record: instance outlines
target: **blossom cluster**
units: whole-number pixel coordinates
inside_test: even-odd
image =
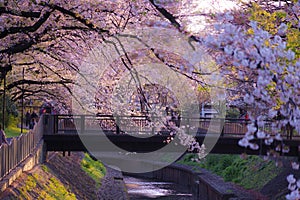
[[[248,126],[248,131],[245,136],[238,144],[255,149],[259,148],[257,146],[248,142],[255,137],[261,139],[265,139],[266,144],[272,143],[274,138],[281,140],[279,131],[287,125],[292,126],[300,134],[300,95],[295,95],[300,93],[300,60],[295,60],[295,52],[287,48],[287,44],[282,37],[287,29],[287,25],[283,23],[278,27],[278,33],[273,35],[259,27],[255,21],[249,23],[250,28],[236,26],[229,22],[217,26],[218,35],[210,36],[206,38],[206,46],[222,52],[217,58],[218,64],[231,67],[224,68],[223,74],[232,73],[232,65],[237,71],[237,79],[247,82],[249,78],[249,73],[257,76],[252,80],[253,84],[244,95],[243,101],[250,107],[255,109],[249,110],[251,119],[253,123]],[[272,129],[275,133],[274,137],[262,130],[266,124],[266,120],[272,120]],[[229,14],[226,19],[229,21],[233,19]],[[250,29],[253,33],[248,33]]]
[[[198,159],[194,159],[191,161],[195,161],[198,162],[207,155],[206,148],[204,144],[203,144],[200,146],[199,142],[196,141],[195,137],[192,135],[187,134],[185,130],[183,129],[186,127],[177,127],[173,126],[172,128],[174,129],[177,135],[181,145],[190,147],[187,149],[192,152],[195,151],[197,152],[197,155]]]
[[[291,193],[286,195],[286,199],[291,200],[299,199],[300,197],[299,189],[300,187],[300,179],[298,180],[297,181],[295,177],[293,177],[295,176],[291,174],[287,176],[287,180],[289,184],[288,183],[288,188],[291,192]]]

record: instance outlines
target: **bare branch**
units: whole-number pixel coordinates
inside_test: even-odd
[[[74,82],[70,80],[64,80],[66,81],[61,80],[57,81],[44,81],[28,80],[20,80],[16,81],[6,86],[6,89],[9,90],[13,88],[18,86],[27,84],[30,85],[48,85],[63,84],[61,85],[70,84]]]
[[[41,13],[42,12],[28,11],[19,11],[11,8],[5,7],[0,7],[0,15],[4,13],[17,16],[21,17],[34,18],[39,18]]]
[[[73,12],[62,7],[54,4],[50,4],[45,2],[41,2],[40,5],[48,7],[53,9],[59,11],[64,14],[72,17],[80,22],[91,29],[91,30],[95,31],[99,33],[109,33],[109,31],[98,27],[93,23],[89,20],[84,18],[83,16],[78,13]]]
[[[171,22],[171,24],[175,26],[175,27],[179,29],[181,26],[176,20],[174,16],[164,8],[155,4],[154,1],[155,0],[149,0],[152,5],[167,19]]]
[[[5,31],[0,32],[0,39],[4,38],[5,37],[10,34],[23,33],[34,32],[38,30],[47,20],[49,17],[51,13],[52,12],[46,12],[34,25],[25,27],[11,27],[7,29],[3,30]]]

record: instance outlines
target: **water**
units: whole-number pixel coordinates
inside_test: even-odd
[[[169,182],[163,182],[151,179],[138,178],[126,176],[124,176],[124,179],[130,199],[133,200],[147,200],[151,199],[162,200],[192,200],[192,194],[189,193],[188,189],[180,185]]]

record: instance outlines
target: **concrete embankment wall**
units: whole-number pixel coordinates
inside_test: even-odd
[[[4,192],[16,179],[22,175],[22,173],[30,170],[34,168],[37,164],[41,164],[44,160],[44,152],[45,154],[43,147],[43,140],[41,140],[36,147],[33,152],[29,154],[27,158],[23,161],[16,167],[11,171],[10,170],[9,174],[4,177],[3,178],[0,182],[0,193]]]
[[[231,185],[225,182],[219,177],[203,169],[195,171],[191,168],[187,166],[177,164],[173,164],[156,171],[145,173],[134,174],[130,173],[124,173],[124,174],[132,176],[147,178],[152,178],[157,179],[163,181],[173,182],[187,187],[193,195],[195,200],[224,200],[237,198],[232,189]]]

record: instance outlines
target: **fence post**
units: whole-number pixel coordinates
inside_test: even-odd
[[[0,159],[1,163],[3,163],[3,159],[2,161],[3,155],[3,148],[1,145],[0,150],[0,156],[1,154]],[[0,181],[3,176],[3,169],[2,165],[4,164],[0,164]]]
[[[187,118],[187,126],[186,124],[187,130],[187,134],[189,134],[190,130],[190,119],[188,115]]]
[[[220,126],[221,136],[224,137],[225,131],[226,121],[225,117],[224,119],[222,118],[220,118]]]
[[[120,117],[118,116],[116,116],[116,133],[119,134],[120,134],[120,126],[119,128],[120,121]]]
[[[5,151],[6,155],[6,174],[8,174],[10,170],[9,154],[9,151],[10,149],[8,144],[6,147],[6,153]]]
[[[85,131],[85,115],[81,115],[81,121],[80,130],[80,134],[83,134]]]
[[[57,134],[58,132],[58,115],[54,115],[53,118],[54,116],[54,133]]]
[[[47,145],[44,141],[43,143],[42,150],[42,163],[47,161]]]

